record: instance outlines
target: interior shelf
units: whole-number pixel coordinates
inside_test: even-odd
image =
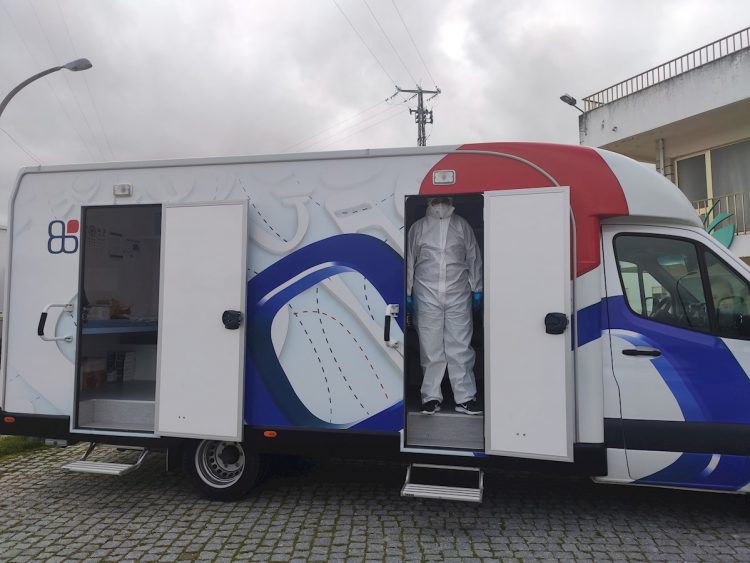
[[[97,320],[84,322],[82,329],[82,334],[102,334],[131,333],[158,332],[158,320]]]

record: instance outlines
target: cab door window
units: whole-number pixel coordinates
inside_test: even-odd
[[[655,321],[688,329],[708,332],[710,325],[697,249],[693,243],[683,240],[664,237],[629,235],[621,235],[615,238],[615,253],[626,302],[633,313]]]

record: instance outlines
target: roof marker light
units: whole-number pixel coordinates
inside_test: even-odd
[[[433,185],[450,185],[455,184],[456,179],[456,175],[455,170],[438,170],[433,172]]]

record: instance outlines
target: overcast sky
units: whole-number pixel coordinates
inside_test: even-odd
[[[42,164],[411,146],[416,144],[416,126],[408,111],[416,102],[401,95],[386,101],[399,87],[441,88],[442,94],[428,103],[434,112],[434,125],[428,128],[430,145],[496,140],[578,142],[577,111],[558,100],[564,91],[581,98],[749,25],[750,3],[746,0],[511,1],[491,0],[0,0],[0,98],[36,71],[88,56],[94,68],[80,73],[61,71],[30,85],[14,98],[0,119],[0,218],[6,213],[7,199],[20,166]]]

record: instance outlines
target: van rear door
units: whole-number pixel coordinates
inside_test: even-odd
[[[247,233],[246,202],[181,205],[164,205],[162,217],[162,257],[158,346],[157,402],[156,434],[163,436],[195,437],[241,441],[243,424],[242,410],[245,331],[246,257]]]
[[[571,229],[569,187],[485,192],[484,220],[485,228],[485,449],[488,454],[573,462],[574,418],[573,355],[571,318]]]

